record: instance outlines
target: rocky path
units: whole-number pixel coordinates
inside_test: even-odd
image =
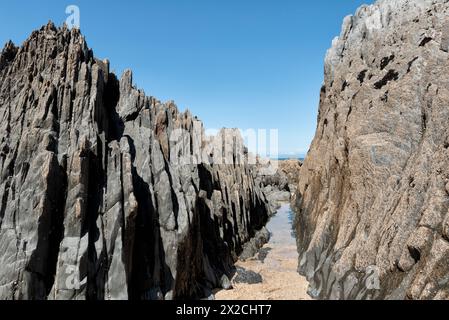
[[[290,205],[285,205],[278,212],[276,216],[272,218],[268,225],[268,228],[272,234],[270,242],[262,248],[256,257],[247,261],[236,263],[237,271],[232,281],[233,289],[228,291],[220,291],[216,293],[216,300],[310,300],[307,291],[308,284],[305,278],[299,275],[297,271],[298,256],[295,237],[292,230],[292,220]]]

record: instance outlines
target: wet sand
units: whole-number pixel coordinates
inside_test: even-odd
[[[272,218],[267,227],[272,235],[270,242],[263,247],[259,253],[254,258],[244,262],[240,260],[236,265],[237,268],[242,268],[250,272],[254,272],[262,276],[262,282],[257,284],[237,283],[238,277],[234,277],[232,281],[233,289],[227,291],[223,290],[216,293],[216,300],[311,300],[307,293],[308,284],[305,278],[299,275],[297,271],[298,260],[298,256],[295,237],[292,229],[292,219],[290,206],[285,204],[278,212],[275,217]]]

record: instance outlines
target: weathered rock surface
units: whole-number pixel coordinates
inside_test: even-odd
[[[272,160],[257,158],[256,170],[254,170],[256,182],[257,184],[262,186],[264,194],[265,194],[270,204],[271,212],[276,212],[283,204],[288,203],[295,198],[296,190],[299,180],[299,173],[302,165],[301,161],[293,159],[289,160]]]
[[[299,182],[299,173],[302,166],[302,162],[300,160],[294,159],[291,159],[287,160],[280,160],[279,163],[279,171],[286,175],[289,186],[290,189],[295,188]]]
[[[310,151],[301,170],[296,205],[300,270],[311,283],[310,291],[315,297],[338,299],[449,299],[449,293],[449,89],[449,62],[448,43],[449,21],[449,2],[440,0],[382,0],[371,6],[362,6],[355,15],[345,19],[340,37],[335,40],[326,57],[325,82],[322,88],[317,132]]]
[[[205,137],[201,123],[188,112],[180,113],[173,103],[162,103],[133,87],[131,71],[125,72],[119,81],[109,70],[109,62],[96,59],[78,30],[59,29],[50,23],[31,35],[19,49],[8,42],[0,56],[0,299],[174,299],[210,296],[210,288],[228,285],[226,279],[244,244],[262,230],[269,216],[269,208],[264,195],[253,179],[252,167],[246,163],[243,143],[236,130],[224,130],[216,137]],[[218,161],[218,150],[225,150],[224,161]]]

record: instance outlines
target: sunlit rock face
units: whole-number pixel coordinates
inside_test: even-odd
[[[223,286],[237,257],[243,250],[243,246],[262,230],[269,216],[269,207],[264,195],[254,181],[253,166],[249,165],[247,154],[237,130],[223,130],[217,137],[206,137],[201,122],[187,112],[181,114],[173,103],[162,103],[133,86],[132,73],[127,70],[119,81],[109,70],[109,62],[96,59],[78,30],[56,27],[50,23],[34,33],[18,48],[8,42],[0,57],[0,299],[168,299],[206,297],[211,294],[210,289]],[[218,155],[217,150],[225,150],[225,154]]]
[[[449,2],[440,0],[383,0],[369,6],[362,6],[354,16],[345,18],[341,35],[335,39],[325,61],[325,79],[321,94],[317,132],[310,151],[301,170],[295,207],[300,257],[298,270],[310,280],[310,293],[319,298],[344,299],[449,299],[449,52]]]

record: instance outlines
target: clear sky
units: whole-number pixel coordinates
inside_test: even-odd
[[[74,4],[80,8],[82,31],[97,57],[110,59],[112,69],[120,75],[124,69],[132,69],[134,73],[134,83],[148,94],[156,97],[163,101],[174,100],[181,110],[188,108],[203,121],[208,128],[234,127],[244,129],[279,129],[280,149],[281,154],[306,153],[315,132],[320,88],[323,80],[323,65],[325,53],[334,37],[339,35],[344,16],[354,13],[357,7],[372,0],[192,0],[130,0],[126,1],[82,0],[63,1],[59,0],[43,0],[39,1],[0,1],[0,41],[2,45],[9,39],[20,45],[31,32],[51,20],[60,26],[66,19],[65,7]]]

